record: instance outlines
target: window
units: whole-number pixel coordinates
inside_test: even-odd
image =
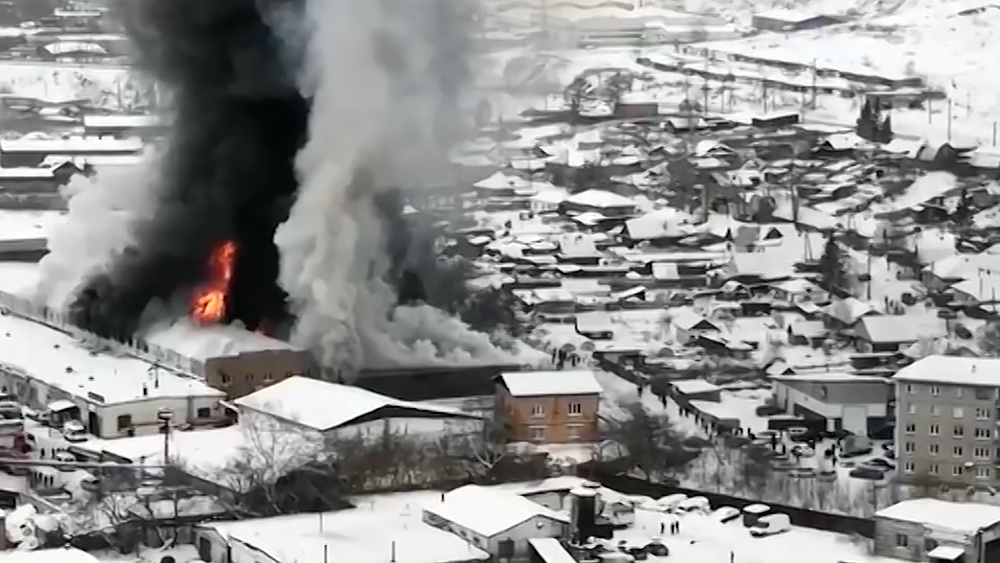
[[[545,427],[530,427],[531,439],[533,441],[545,441]]]
[[[209,408],[199,408],[197,411],[197,417],[200,418],[210,418],[211,414],[211,409]]]
[[[914,403],[910,403],[908,406],[908,414],[913,415],[917,414],[917,405]]]
[[[934,463],[928,465],[928,474],[931,475],[937,475],[939,472],[939,468],[938,464]]]
[[[953,416],[955,419],[959,419],[963,418],[964,414],[964,411],[962,407],[954,407],[953,410]]]
[[[914,385],[912,384],[907,384],[906,386],[906,390],[907,394],[915,394],[916,390]]]
[[[544,405],[538,404],[534,404],[532,407],[532,417],[543,417],[545,413]]]
[[[953,456],[956,457],[962,457],[964,452],[962,446],[954,446],[953,449]]]
[[[274,377],[272,373],[268,372],[263,375],[263,381],[269,383],[270,383],[274,381]]]
[[[910,474],[914,473],[915,467],[915,466],[913,462],[906,461],[904,465],[904,471],[905,473]]]
[[[974,429],[974,437],[978,440],[989,440],[991,437],[991,432],[989,428],[978,427]]]
[[[929,391],[931,396],[939,396],[941,391],[941,390],[940,386],[935,385],[931,385]]]
[[[956,398],[962,398],[963,394],[963,389],[960,387],[956,387],[955,390],[955,394]]]
[[[911,453],[915,452],[915,443],[913,442],[906,442],[905,445],[905,451],[909,453]]]
[[[928,449],[930,455],[938,455],[939,451],[939,445],[935,443],[931,443],[933,444],[929,444]]]
[[[132,415],[128,414],[117,416],[117,430],[121,431],[131,427],[132,425]]]
[[[931,424],[928,429],[928,434],[932,436],[935,436],[939,435],[940,431],[939,425],[935,424]]]
[[[977,466],[975,470],[976,474],[976,478],[981,479],[989,479],[991,475],[990,467],[986,466]]]
[[[933,539],[928,538],[924,540],[924,548],[927,552],[931,551],[937,547],[937,541]]]
[[[973,456],[978,459],[990,459],[990,452],[989,448],[983,447],[976,447],[973,451]]]
[[[938,405],[931,405],[930,408],[930,415],[936,417],[940,415],[940,410]]]
[[[219,376],[222,384],[227,385],[231,383],[232,379],[231,375],[227,373],[221,372],[219,372]]]
[[[994,390],[990,388],[978,387],[975,390],[975,398],[979,400],[992,400],[996,394]]]
[[[908,434],[914,434],[916,431],[916,424],[914,423],[907,423],[905,427],[905,433]]]
[[[960,438],[964,436],[964,427],[960,425],[955,425],[953,428],[953,436],[957,438]]]
[[[952,466],[951,471],[952,476],[957,477],[961,477],[962,473],[962,466]]]
[[[582,415],[582,403],[570,403],[568,407],[568,413],[571,415]]]
[[[986,408],[975,408],[975,418],[979,420],[988,420],[990,417],[990,410]]]
[[[907,547],[908,543],[908,537],[904,534],[896,534],[896,547]]]
[[[571,440],[577,440],[581,438],[581,425],[572,424],[567,426],[567,438]]]

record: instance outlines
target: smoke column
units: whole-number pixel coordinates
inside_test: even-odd
[[[275,282],[278,260],[271,234],[285,218],[296,183],[291,161],[303,142],[308,107],[279,51],[276,39],[252,0],[138,0],[123,4],[126,25],[135,48],[136,66],[154,77],[172,100],[172,133],[158,168],[153,215],[133,218],[129,247],[116,255],[109,268],[89,278],[70,307],[71,318],[79,325],[106,336],[128,338],[138,330],[149,303],[185,302],[183,291],[197,284],[204,276],[206,256],[223,240],[237,240],[239,249],[230,301],[230,317],[252,327],[266,318],[282,316],[285,296]]]
[[[288,221],[278,229],[275,240],[281,254],[281,283],[291,298],[298,323],[293,334],[294,340],[317,351],[325,365],[343,367],[349,372],[357,368],[482,361],[509,362],[513,359],[493,346],[488,338],[427,305],[396,307],[397,291],[387,283],[399,271],[400,245],[391,239],[393,232],[406,236],[407,230],[396,227],[400,216],[382,212],[392,189],[416,190],[447,176],[446,150],[463,130],[458,98],[469,74],[471,15],[465,8],[470,4],[451,0],[306,0],[304,22],[311,22],[300,81],[304,94],[313,101],[308,141],[295,161],[301,187]],[[286,25],[282,32],[297,34]]]

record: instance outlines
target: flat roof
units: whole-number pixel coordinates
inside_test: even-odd
[[[201,361],[213,358],[235,356],[247,352],[278,350],[301,350],[287,342],[256,333],[234,325],[215,324],[202,326],[184,317],[168,327],[162,327],[151,330],[144,338],[148,342],[175,352],[183,356]]]
[[[671,382],[671,383],[676,390],[684,394],[691,394],[711,392],[720,390],[720,387],[701,379],[693,379],[691,380],[683,380]]]
[[[939,383],[960,385],[996,387],[998,383],[997,373],[1000,373],[1000,358],[980,358],[933,355],[921,359],[898,371],[892,378],[897,381],[908,382]]]
[[[934,528],[965,532],[975,532],[989,527],[1000,522],[1000,507],[981,503],[961,503],[922,498],[906,500],[876,512],[874,516],[925,525]]]
[[[601,394],[603,389],[590,370],[566,370],[564,371],[535,371],[507,372],[500,374],[497,378],[505,386],[512,396],[518,397],[564,395],[586,395]]]
[[[162,121],[158,116],[150,115],[85,115],[83,118],[83,123],[85,127],[106,127],[127,129],[132,128],[155,127],[162,125]]]
[[[69,137],[71,138],[41,139],[36,138],[0,140],[0,153],[44,153],[48,154],[71,153],[92,153],[97,154],[105,152],[141,152],[144,146],[143,141],[138,138],[121,139],[102,137]]]
[[[8,210],[0,210],[0,241],[23,240],[30,239],[47,238],[53,228],[66,224],[66,214],[60,211]]]
[[[181,376],[165,369],[154,369],[152,365],[135,357],[122,354],[95,353],[79,340],[65,333],[13,314],[0,315],[0,365],[15,373],[21,372],[37,380],[92,403],[101,404],[118,404],[170,397],[225,397],[223,393],[196,379]],[[147,395],[142,394],[145,385]]]

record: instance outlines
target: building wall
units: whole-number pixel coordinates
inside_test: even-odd
[[[229,400],[245,396],[257,390],[296,375],[311,376],[316,373],[316,362],[312,355],[306,351],[294,350],[264,350],[266,351],[247,352],[234,356],[209,358],[205,362],[205,377],[207,384],[226,393]]]
[[[157,433],[157,414],[162,407],[172,411],[174,424],[207,424],[223,418],[218,396],[186,397],[148,397],[125,403],[106,404],[101,401],[70,394],[62,389],[52,387],[42,381],[21,374],[8,371],[0,371],[0,391],[8,391],[21,403],[35,409],[44,410],[48,404],[58,400],[68,400],[80,408],[82,422],[92,434],[102,438],[112,438],[128,436],[127,429],[118,429],[118,416],[129,416],[136,435]],[[96,419],[97,425],[91,424]]]
[[[921,562],[928,560],[927,553],[940,545],[962,547],[966,552],[965,563],[978,563],[980,556],[977,537],[958,533],[932,529],[922,524],[876,517],[876,532],[874,540],[874,555],[910,561]]]
[[[423,514],[423,522],[431,526],[448,532],[460,537],[475,546],[489,553],[495,560],[498,556],[501,542],[507,539],[513,540],[515,558],[526,558],[529,552],[528,539],[552,537],[557,538],[563,538],[568,537],[568,525],[544,516],[536,516],[510,529],[490,537],[479,533],[425,510]]]
[[[846,411],[854,412],[863,409],[866,418],[885,418],[887,414],[887,396],[888,390],[884,390],[879,403],[879,397],[876,393],[872,393],[867,402],[854,402],[860,401],[860,397],[856,397],[846,390],[836,393],[832,393],[833,384],[828,384],[827,399],[816,398],[823,395],[818,386],[814,384],[808,385],[798,382],[792,384],[783,381],[775,383],[774,391],[777,404],[791,412],[797,404],[813,412],[832,420],[841,419]],[[830,396],[836,396],[843,399],[851,398],[850,402],[837,402]],[[803,385],[809,392],[802,390]]]
[[[498,384],[496,409],[497,418],[504,421],[510,441],[528,441],[540,443],[585,443],[597,441],[597,416],[599,401],[599,395],[573,396],[518,397],[511,396],[504,386]],[[570,412],[574,405],[579,405],[579,415]]]
[[[896,440],[901,479],[910,481],[923,480],[967,484],[996,482],[997,456],[997,388],[947,385],[934,385],[898,382],[896,388]]]
[[[880,403],[884,405],[893,391],[893,385],[882,381],[861,382],[857,381],[831,382],[783,381],[777,385],[784,385],[795,389],[818,400],[833,404],[842,404],[863,405]]]

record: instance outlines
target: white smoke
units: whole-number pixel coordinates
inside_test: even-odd
[[[458,52],[443,0],[306,0],[305,20],[310,26],[302,81],[304,94],[313,99],[308,142],[296,158],[301,190],[287,222],[278,228],[275,239],[281,255],[280,281],[290,297],[299,320],[293,334],[294,342],[317,351],[323,364],[345,368],[350,372],[360,367],[513,362],[513,356],[491,345],[489,338],[430,306],[396,307],[396,294],[381,278],[390,265],[384,250],[386,227],[374,208],[373,199],[381,187],[421,185],[445,171],[441,139],[449,137],[447,111],[458,112],[447,88],[462,78],[446,73],[462,71],[464,60],[450,67],[451,59],[468,55]]]
[[[67,220],[48,234],[48,254],[40,261],[40,281],[32,297],[38,303],[59,309],[64,308],[72,299],[80,284],[93,275],[107,270],[114,258],[133,242],[131,226],[134,220],[148,216],[153,213],[156,202],[152,178],[158,177],[153,170],[159,158],[150,152],[140,165],[97,167],[92,176],[75,175],[63,189],[63,195],[69,200]]]

